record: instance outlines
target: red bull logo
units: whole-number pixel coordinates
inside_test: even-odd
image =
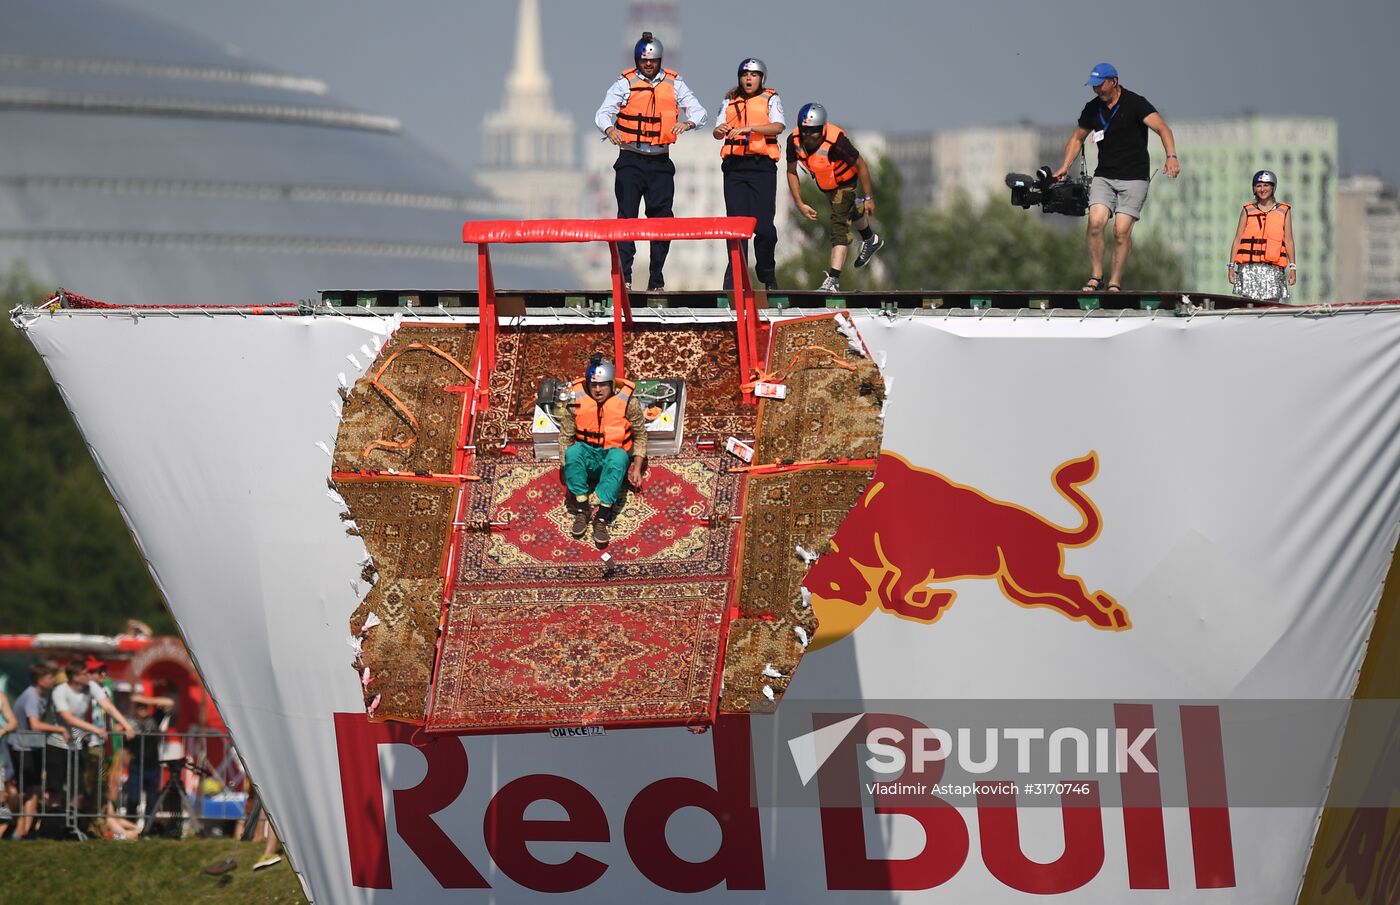
[[[1080,525],[1066,529],[1029,508],[995,498],[885,451],[865,493],[835,533],[831,552],[818,560],[805,580],[821,625],[813,646],[821,647],[849,634],[877,608],[914,622],[935,623],[955,602],[958,591],[940,586],[961,579],[992,579],[1007,599],[1025,608],[1045,607],[1101,630],[1122,631],[1132,626],[1127,612],[1112,596],[1100,590],[1090,592],[1081,578],[1065,572],[1064,549],[1091,545],[1102,530],[1102,517],[1091,499],[1080,489],[1097,475],[1098,458],[1095,452],[1059,464],[1050,475],[1053,487],[1080,514]]]

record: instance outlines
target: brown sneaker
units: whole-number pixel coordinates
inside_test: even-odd
[[[610,532],[609,527],[611,520],[611,511],[600,507],[598,515],[593,521],[593,539],[596,545],[601,548],[607,546],[610,542]]]
[[[570,528],[570,534],[577,539],[581,539],[587,532],[591,505],[585,500],[578,500],[569,495],[566,499],[566,510],[572,514],[573,518]]]

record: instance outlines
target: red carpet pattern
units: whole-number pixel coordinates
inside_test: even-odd
[[[558,462],[539,462],[526,458],[503,457],[478,461],[476,471],[482,479],[468,491],[473,494],[467,518],[468,523],[508,522],[508,527],[468,532],[463,541],[457,578],[461,586],[522,585],[563,580],[594,581],[605,579],[592,538],[575,539],[568,534],[572,516],[566,509]],[[723,471],[719,458],[693,456],[652,460],[642,491],[628,491],[620,501],[608,549],[613,563],[606,579],[615,581],[716,577],[730,574],[736,533],[728,516],[735,511],[739,477]]]
[[[476,327],[458,324],[407,324],[396,330],[365,375],[357,381],[346,398],[334,453],[334,472],[381,471],[446,473],[451,471],[466,393],[448,391],[446,387],[465,386],[471,382],[463,371],[471,369]],[[384,368],[376,387],[371,381]]]
[[[480,480],[434,481],[425,475],[452,473],[476,330],[452,324],[406,325],[391,338],[368,373],[348,394],[334,456],[335,482],[368,549],[377,581],[350,621],[362,645],[354,667],[366,673],[365,698],[375,718],[424,723],[443,732],[606,723],[638,725],[703,723],[714,717],[723,669],[723,711],[765,710],[781,697],[816,625],[798,590],[807,567],[795,547],[821,552],[868,480],[871,469],[829,463],[835,459],[873,458],[880,446],[882,382],[873,363],[850,352],[831,317],[781,321],[773,326],[769,370],[783,370],[790,397],[758,408],[742,406],[734,326],[646,326],[626,336],[629,375],[636,376],[687,380],[686,436],[756,437],[758,463],[800,461],[803,467],[770,474],[727,471],[738,463],[724,453],[700,455],[689,442],[683,456],[653,459],[644,489],[622,498],[605,560],[589,538],[572,539],[557,462],[537,462],[528,449],[529,431],[538,380],[573,377],[593,351],[612,354],[612,334],[606,327],[506,328],[497,341],[498,366],[487,387],[491,408],[477,418],[470,472]],[[459,492],[468,494],[446,621],[442,621],[443,572]],[[399,476],[376,478],[363,472],[392,470]],[[501,440],[513,441],[517,455],[502,452]],[[742,510],[742,535],[731,516]]]
[[[685,581],[584,586],[555,584],[526,588],[476,589],[463,584],[453,599],[428,727],[434,730],[462,730],[513,727],[573,726],[600,723],[701,722],[711,716],[728,585],[725,581]]]

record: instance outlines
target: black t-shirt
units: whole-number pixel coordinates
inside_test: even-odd
[[[1078,120],[1078,126],[1093,132],[1104,130],[1104,138],[1097,144],[1099,159],[1093,176],[1123,180],[1149,180],[1148,128],[1143,121],[1157,110],[1147,99],[1140,95],[1123,88],[1117,105],[1111,110],[1097,96],[1086,104]]]

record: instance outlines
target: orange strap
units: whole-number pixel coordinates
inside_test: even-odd
[[[755,379],[742,385],[740,389],[750,393],[758,382],[766,382],[783,383],[790,374],[801,366],[816,367],[826,364],[833,364],[852,372],[856,372],[858,368],[843,359],[842,354],[823,347],[814,345],[798,350],[793,356],[787,367],[773,372],[755,371]],[[825,356],[827,360],[821,360],[821,356]]]
[[[417,342],[412,342],[396,352],[385,361],[371,379],[371,385],[383,395],[390,405],[416,432],[419,428],[417,420],[397,396],[380,382],[386,371],[400,355],[412,350],[424,350],[441,358],[460,371],[468,381],[473,381],[472,376],[464,366],[449,354],[432,344]],[[396,449],[407,449],[416,442],[416,435],[405,441],[397,441],[377,439],[369,442],[362,455],[366,459],[375,448]]]
[[[839,465],[857,467],[874,467],[875,459],[851,459],[847,457],[833,459],[798,460],[787,463],[754,464],[727,468],[729,473],[772,474],[804,469],[814,466],[826,466]]]

